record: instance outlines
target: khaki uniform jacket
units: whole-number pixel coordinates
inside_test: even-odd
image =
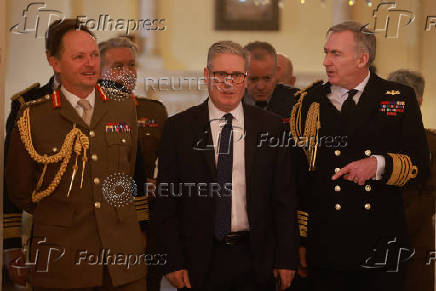
[[[82,288],[102,285],[104,265],[108,268],[114,286],[122,285],[139,279],[145,276],[145,264],[144,257],[145,241],[138,226],[134,202],[121,207],[114,207],[104,198],[102,188],[105,180],[114,182],[113,174],[122,173],[132,176],[134,170],[137,145],[137,133],[135,105],[130,98],[120,102],[110,100],[96,89],[95,105],[90,128],[86,125],[62,94],[57,99],[54,94],[44,100],[30,105],[30,117],[33,146],[40,155],[51,155],[60,149],[68,132],[76,125],[89,139],[88,161],[84,173],[83,188],[80,189],[82,162],[81,155],[78,160],[78,169],[69,198],[67,194],[71,182],[72,170],[75,160],[74,152],[59,185],[52,194],[35,204],[31,199],[31,195],[43,170],[43,166],[34,161],[29,155],[22,142],[17,127],[12,132],[6,170],[7,184],[12,201],[19,207],[32,213],[34,217],[33,236],[31,251],[31,261],[36,264],[32,272],[32,286],[51,288]],[[46,189],[59,169],[59,163],[48,165],[41,190]],[[124,129],[116,131],[110,130],[114,123],[124,123]]]

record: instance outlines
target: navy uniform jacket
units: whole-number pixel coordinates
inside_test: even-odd
[[[7,119],[6,130],[5,145],[4,150],[5,164],[6,166],[6,159],[8,151],[11,132],[15,125],[18,112],[21,106],[26,102],[40,98],[53,91],[54,81],[54,77],[52,77],[47,84],[42,87],[37,83],[17,94],[12,97],[11,110]],[[3,198],[4,212],[4,236],[3,245],[5,249],[14,248],[21,248],[21,231],[22,211],[19,209],[11,202],[7,193],[6,183],[4,183],[4,193]]]
[[[405,234],[405,220],[401,184],[405,182],[408,173],[413,177],[416,171],[412,169],[412,165],[417,167],[417,177],[411,181],[422,179],[427,176],[429,154],[420,112],[414,92],[411,88],[379,78],[376,74],[372,74],[360,98],[352,123],[345,124],[339,111],[332,105],[327,96],[329,92],[329,86],[318,83],[307,90],[307,95],[303,94],[300,126],[303,133],[309,106],[316,102],[320,105],[320,128],[318,133],[319,143],[314,171],[308,172],[307,158],[300,156],[300,166],[298,175],[300,206],[298,213],[300,235],[308,250],[309,263],[315,267],[325,267],[339,269],[355,269],[372,261],[364,262],[373,256],[373,247],[379,247],[388,239],[400,240]],[[363,187],[341,178],[335,181],[330,180],[332,175],[350,162],[366,158],[372,155],[383,155],[386,161],[385,170],[382,181],[369,180]]]
[[[278,83],[275,88],[268,103],[266,110],[273,112],[277,114],[282,117],[284,123],[288,125],[288,123],[292,108],[294,105],[296,100],[294,95],[297,93],[298,89],[282,84]],[[255,105],[255,101],[246,93],[244,97],[244,103],[252,105]]]

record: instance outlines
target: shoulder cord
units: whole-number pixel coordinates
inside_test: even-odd
[[[32,201],[35,203],[48,196],[57,188],[60,183],[62,177],[71,158],[73,148],[76,155],[75,165],[73,167],[72,179],[67,196],[69,196],[77,169],[78,169],[77,162],[78,157],[83,149],[82,162],[82,176],[80,188],[82,188],[83,182],[83,175],[87,160],[86,150],[89,149],[89,138],[79,129],[74,125],[72,130],[67,134],[63,144],[59,152],[48,157],[45,153],[43,156],[37,153],[33,145],[31,134],[30,113],[30,108],[26,108],[24,111],[22,116],[17,122],[18,127],[21,139],[27,151],[33,160],[44,165],[43,171],[32,194]],[[62,162],[58,171],[49,186],[45,190],[38,192],[43,182],[48,164],[59,163],[61,160]]]

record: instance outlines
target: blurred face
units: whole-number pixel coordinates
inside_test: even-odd
[[[277,54],[277,67],[276,78],[278,83],[286,84],[287,85],[294,86],[295,84],[296,79],[293,75],[292,69],[287,58],[280,54]]]
[[[102,79],[106,79],[114,81],[123,84],[130,92],[135,88],[137,75],[136,69],[135,56],[131,48],[110,48],[105,51],[103,57],[104,65],[102,69]]]
[[[208,85],[209,96],[211,100],[218,109],[225,112],[230,112],[238,106],[243,97],[246,84],[245,70],[244,65],[245,65],[244,58],[234,54],[223,53],[221,54],[217,54],[213,59],[210,68],[204,68],[204,76]]]
[[[270,55],[266,55],[265,59],[261,60],[256,60],[252,58],[250,61],[250,65],[248,75],[248,94],[256,100],[261,101],[266,101],[271,97],[276,85],[275,68],[274,57]]]
[[[69,91],[79,97],[83,98],[89,95],[95,86],[100,75],[100,60],[99,51],[95,40],[88,32],[73,30],[68,32],[62,37],[61,50],[58,57],[52,56],[49,57],[50,61],[55,71],[61,75],[62,81],[62,85]]]
[[[368,71],[366,66],[369,57],[367,53],[359,53],[354,38],[352,31],[342,31],[333,33],[330,35],[324,47],[325,57],[323,63],[326,69],[327,76],[330,83],[347,89],[351,89],[358,85],[365,77]]]

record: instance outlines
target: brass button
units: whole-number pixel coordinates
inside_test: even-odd
[[[98,156],[96,154],[92,154],[91,157],[91,158],[93,161],[97,161],[98,160]]]
[[[335,173],[338,173],[340,170],[340,168],[335,168],[334,172],[335,170]]]
[[[338,204],[335,204],[335,209],[338,211],[342,209],[340,208],[342,208],[340,204],[336,203]]]
[[[340,156],[341,155],[341,151],[339,150],[337,150],[334,152],[336,156]]]
[[[366,156],[369,156],[367,157],[371,156],[371,150],[367,149],[369,150],[365,150],[365,152],[364,152]]]
[[[95,208],[100,208],[101,207],[101,203],[97,201],[97,202],[94,203]]]
[[[122,138],[124,139],[121,139],[122,144],[123,143],[126,143],[126,139]]]
[[[57,147],[53,147],[52,150],[53,152],[57,152],[58,150],[58,148]]]
[[[93,181],[94,183],[94,184],[98,185],[100,183],[100,179],[96,177],[96,179],[95,177]]]
[[[366,203],[364,206],[364,207],[366,210],[370,210],[371,208],[371,204],[370,203]]]
[[[150,132],[146,132],[145,134],[146,136],[150,136],[152,134]]]
[[[95,137],[95,133],[92,129],[89,133],[90,138],[91,137]]]
[[[365,187],[365,191],[369,192],[370,190],[371,192],[371,186],[370,185],[366,185]]]
[[[341,191],[341,187],[338,185],[336,185],[334,189],[336,192],[340,192]]]
[[[50,99],[50,95],[47,94],[45,97],[46,100],[49,100]]]

